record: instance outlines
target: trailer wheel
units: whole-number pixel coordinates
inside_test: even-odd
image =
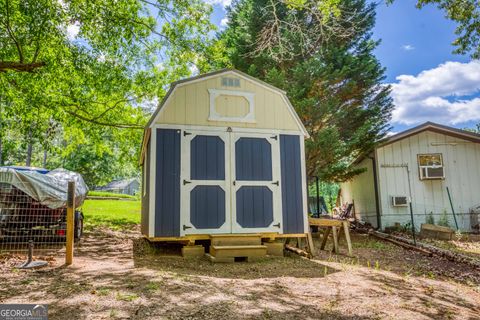
[[[79,241],[83,235],[83,216],[81,213],[77,215],[75,223],[74,237],[75,241]]]

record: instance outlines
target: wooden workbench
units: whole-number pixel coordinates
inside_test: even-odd
[[[309,225],[314,226],[325,229],[322,239],[321,249],[324,249],[329,236],[330,232],[332,232],[333,242],[333,246],[335,253],[339,254],[339,232],[341,228],[343,228],[348,248],[348,252],[349,256],[353,255],[351,240],[349,232],[349,221],[344,219],[342,220],[338,219],[316,218],[309,218]]]

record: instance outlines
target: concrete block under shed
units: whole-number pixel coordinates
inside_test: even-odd
[[[205,252],[205,248],[201,245],[195,245],[191,246],[183,246],[182,249],[182,256],[185,258],[196,258],[204,256]]]
[[[263,245],[267,247],[267,255],[274,256],[284,256],[284,243],[282,242],[264,242]]]
[[[451,228],[429,224],[422,224],[421,227],[420,236],[426,238],[430,238],[442,240],[452,240],[453,236],[455,232]]]

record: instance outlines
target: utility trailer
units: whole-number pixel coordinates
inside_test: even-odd
[[[43,243],[55,241],[64,241],[66,237],[66,220],[67,186],[69,181],[75,181],[76,188],[75,193],[75,208],[80,207],[85,200],[88,190],[80,174],[62,169],[57,169],[50,171],[43,169],[24,167],[0,167],[0,241],[5,242],[24,243],[32,240],[37,243]],[[75,239],[79,240],[83,233],[83,213],[79,210],[75,210]]]

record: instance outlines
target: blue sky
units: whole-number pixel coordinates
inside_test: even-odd
[[[377,22],[373,32],[374,38],[383,40],[374,53],[386,69],[386,78],[385,82],[393,85],[393,96],[396,106],[392,121],[393,132],[397,132],[427,121],[432,121],[460,128],[473,127],[480,122],[480,61],[472,61],[468,56],[456,55],[451,52],[455,49],[451,44],[455,37],[455,24],[444,18],[443,12],[432,6],[424,7],[421,11],[415,8],[416,0],[398,0],[392,5],[379,4],[377,11]],[[215,8],[211,19],[214,23],[220,26],[225,16],[224,6],[229,5],[230,0],[207,0]]]

